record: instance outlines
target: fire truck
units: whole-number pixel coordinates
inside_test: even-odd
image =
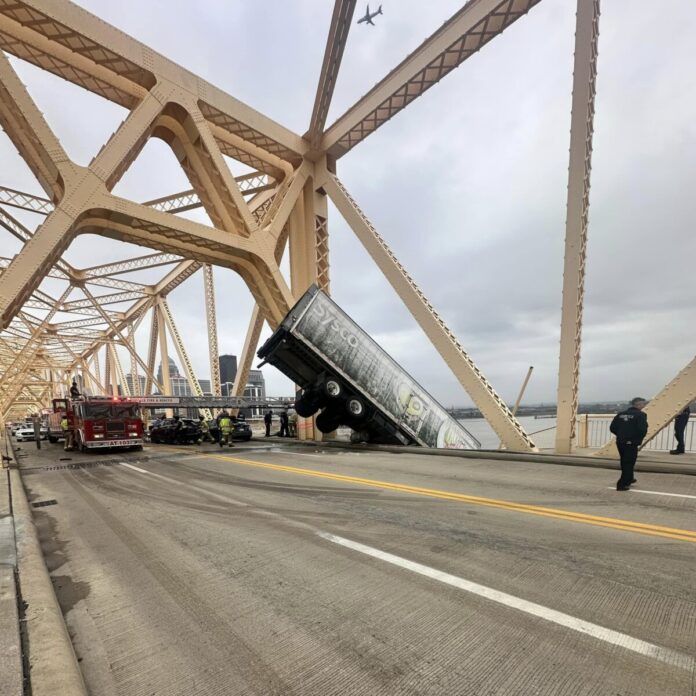
[[[52,444],[65,437],[60,422],[66,414],[69,428],[73,435],[74,447],[84,452],[94,449],[117,448],[142,449],[144,428],[139,404],[125,397],[91,396],[82,396],[74,399],[68,398],[53,399],[53,412],[48,416],[49,440]]]

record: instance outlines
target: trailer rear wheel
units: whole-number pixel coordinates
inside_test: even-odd
[[[326,408],[316,417],[316,427],[323,433],[330,433],[337,429],[340,424],[341,419],[339,415]]]
[[[318,411],[319,407],[317,399],[307,394],[304,394],[298,398],[295,403],[295,410],[300,417],[304,418],[308,418],[314,415]]]
[[[351,397],[345,402],[346,409],[351,419],[357,422],[361,421],[366,416],[366,410],[364,402],[360,399],[356,397]]]
[[[332,378],[328,378],[323,382],[322,388],[326,396],[332,399],[338,398],[342,394],[343,390],[342,384],[336,379]]]
[[[58,438],[52,435],[49,435],[48,438],[49,442],[53,444],[57,443],[58,442]]]

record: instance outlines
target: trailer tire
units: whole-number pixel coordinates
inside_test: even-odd
[[[317,399],[305,394],[304,394],[298,398],[295,403],[295,410],[300,417],[304,418],[308,418],[314,415],[319,410],[319,404]]]
[[[58,442],[58,438],[52,435],[50,435],[49,434],[48,439],[51,444],[55,444]]]
[[[340,415],[336,414],[329,409],[325,409],[316,417],[316,427],[323,433],[330,433],[337,429],[341,420]]]
[[[343,387],[340,381],[334,378],[328,378],[323,381],[322,387],[322,391],[328,398],[333,399],[337,399],[342,395],[343,391]]]
[[[357,397],[351,397],[346,400],[345,405],[346,410],[351,420],[357,423],[363,420],[366,416],[367,410],[363,401]]]

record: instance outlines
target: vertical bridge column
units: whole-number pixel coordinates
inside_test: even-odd
[[[569,172],[562,305],[557,412],[556,452],[570,453],[574,437],[578,398],[579,370],[587,235],[597,52],[600,0],[577,0],[577,7],[572,103]]]

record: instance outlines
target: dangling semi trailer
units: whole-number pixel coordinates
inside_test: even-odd
[[[480,443],[407,373],[317,286],[313,285],[289,312],[280,325],[258,352],[259,359],[276,367],[302,389],[294,405],[299,416],[308,417],[317,414],[316,425],[321,432],[331,432],[342,424],[353,429],[353,440],[385,444],[419,445],[426,447],[470,449],[480,449]]]

